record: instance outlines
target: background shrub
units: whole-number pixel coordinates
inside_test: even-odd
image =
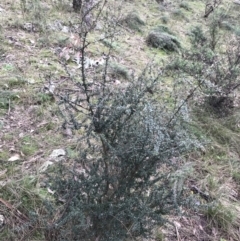
[[[162,26],[158,26],[160,27],[157,27],[149,33],[146,40],[148,45],[149,46],[169,51],[176,51],[181,47],[180,43],[176,37],[169,31],[167,27]]]

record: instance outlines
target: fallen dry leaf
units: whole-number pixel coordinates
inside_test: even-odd
[[[16,154],[14,155],[7,160],[11,162],[16,161],[21,159],[21,158],[19,154]]]

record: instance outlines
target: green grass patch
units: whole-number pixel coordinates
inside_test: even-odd
[[[23,78],[19,77],[12,77],[14,78],[10,78],[6,81],[6,85],[7,84],[9,88],[13,88],[20,87],[26,84],[26,82]]]
[[[216,227],[219,229],[224,230],[227,232],[232,225],[236,218],[232,209],[221,204],[222,203],[216,203],[218,204],[214,204],[208,207],[205,213],[206,216],[209,223],[212,227]]]
[[[21,141],[20,148],[21,152],[26,156],[30,156],[34,154],[38,149],[38,145],[36,141],[37,140],[35,140],[30,136],[27,136],[23,137]]]
[[[13,72],[15,70],[15,66],[13,64],[5,63],[7,64],[3,64],[1,70],[3,72]]]
[[[0,152],[0,160],[5,161],[7,161],[8,160],[10,156],[9,151],[5,150],[2,149]]]
[[[9,203],[12,206],[5,206],[0,202],[1,214],[7,217],[8,221],[4,227],[2,231],[0,236],[6,240],[43,240],[44,238],[42,230],[43,224],[41,218],[39,220],[39,215],[43,215],[44,209],[44,199],[47,195],[42,195],[37,187],[38,178],[35,176],[26,175],[18,180],[13,180],[9,181],[6,185],[1,188],[0,198]]]
[[[45,104],[50,103],[54,100],[52,95],[47,93],[37,93],[34,98],[33,100],[33,104],[34,103],[38,105],[42,105]]]
[[[235,170],[237,171],[233,171],[232,176],[234,181],[239,185],[240,185],[240,170]]]
[[[20,98],[18,94],[14,92],[6,90],[2,90],[2,92],[0,89],[0,109],[8,109],[10,105],[11,106],[13,101],[18,100]]]
[[[13,141],[14,139],[14,135],[9,133],[7,133],[3,135],[2,138],[3,141],[8,141],[6,142],[10,141]]]

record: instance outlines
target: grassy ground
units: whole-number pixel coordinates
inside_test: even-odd
[[[59,62],[59,56],[55,53],[69,44],[71,33],[61,30],[70,26],[69,22],[78,16],[72,11],[70,1],[24,1],[2,0],[0,4],[0,134],[0,214],[4,215],[6,225],[0,232],[0,240],[18,240],[16,232],[21,233],[21,240],[44,240],[41,230],[42,224],[37,222],[27,231],[17,229],[19,223],[28,223],[28,210],[33,209],[39,214],[43,212],[42,207],[44,198],[51,195],[51,190],[46,190],[42,185],[45,176],[40,172],[53,150],[61,148],[67,150],[66,160],[70,161],[77,156],[77,140],[80,132],[66,132],[62,127],[63,122],[56,99],[44,91],[44,87],[48,84],[48,75],[60,91],[68,85],[64,68]],[[169,217],[172,223],[155,231],[155,240],[183,241],[204,240],[222,241],[227,240],[240,240],[240,166],[239,162],[240,148],[240,112],[236,109],[234,114],[225,118],[218,119],[209,113],[198,110],[194,113],[195,125],[193,129],[202,138],[207,139],[208,143],[201,152],[190,154],[183,158],[185,163],[191,163],[190,171],[183,183],[193,191],[188,195],[193,195],[199,203],[199,208],[182,210],[185,215],[177,217]],[[133,30],[123,22],[123,29],[116,39],[112,42],[114,62],[128,73],[140,73],[147,63],[153,59],[160,66],[162,60],[166,60],[169,55],[164,51],[148,47],[145,40],[147,35],[154,27],[162,24],[168,27],[177,37],[184,48],[188,46],[187,36],[191,27],[200,24],[205,24],[208,20],[203,18],[205,7],[204,1],[166,1],[162,4],[152,1],[123,1],[121,18],[132,12],[136,12],[144,24],[139,26],[139,30]],[[89,55],[94,59],[98,59],[107,50],[106,43],[96,42],[87,49]],[[238,5],[233,5],[229,0],[218,6],[233,14],[231,21],[239,21]],[[101,37],[101,26],[88,37],[92,40]],[[76,74],[77,65],[69,60],[69,64]],[[114,1],[109,1],[112,7]]]

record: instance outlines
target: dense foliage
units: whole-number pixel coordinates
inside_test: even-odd
[[[72,167],[65,164],[60,165],[59,173],[56,173],[51,182],[57,200],[64,200],[64,207],[59,219],[55,224],[59,230],[60,240],[123,240],[128,237],[148,236],[151,232],[153,227],[164,222],[164,215],[177,208],[180,201],[181,192],[174,189],[173,174],[180,164],[174,161],[179,155],[194,146],[183,120],[180,114],[170,110],[157,102],[154,95],[149,92],[159,80],[159,75],[154,79],[148,79],[145,72],[141,77],[133,81],[124,89],[113,88],[103,83],[90,96],[88,90],[83,87],[83,92],[86,97],[85,101],[86,119],[77,123],[77,119],[71,118],[77,128],[85,127],[85,132],[79,141],[80,153]],[[69,102],[65,99],[64,103],[71,109]]]

